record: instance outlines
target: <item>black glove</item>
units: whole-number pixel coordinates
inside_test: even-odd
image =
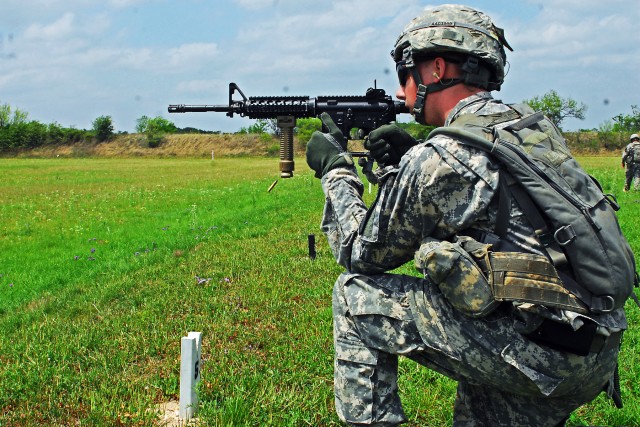
[[[347,151],[347,143],[341,131],[333,121],[328,113],[324,112],[320,117],[324,126],[330,132],[324,133],[315,130],[306,146],[306,157],[309,167],[315,171],[315,177],[320,178],[333,169],[340,167],[344,167],[353,166],[353,160],[351,156]]]
[[[364,143],[364,147],[369,150],[372,157],[376,160],[379,165],[391,165],[398,164],[402,156],[412,147],[419,143],[414,137],[401,128],[394,124],[390,124],[379,127],[370,133]]]

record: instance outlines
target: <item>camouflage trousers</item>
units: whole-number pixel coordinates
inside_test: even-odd
[[[425,280],[409,276],[385,274],[372,276],[345,274],[336,281],[333,294],[334,344],[335,348],[334,377],[336,411],[342,421],[350,425],[394,426],[406,421],[397,391],[398,355],[402,355],[457,381],[458,387],[454,409],[453,426],[555,426],[581,405],[594,399],[611,379],[616,364],[620,335],[608,339],[601,351],[583,357],[537,345],[514,331],[512,313],[507,309],[499,308],[485,318],[471,319],[453,309],[436,286],[429,286]]]
[[[629,190],[632,182],[633,182],[633,189],[636,191],[640,189],[640,163],[634,163],[628,164],[626,168],[625,177],[625,181],[624,190],[627,191]]]

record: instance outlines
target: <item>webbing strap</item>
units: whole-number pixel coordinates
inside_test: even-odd
[[[557,268],[568,263],[566,256],[554,236],[554,234],[548,227],[546,222],[540,213],[538,208],[527,193],[519,183],[509,184],[509,187],[514,198],[533,227],[538,238],[546,250],[549,257]],[[514,181],[512,177],[508,175],[509,179]]]
[[[506,252],[491,252],[489,256],[493,290],[495,298],[502,301],[514,301],[534,303],[552,307],[556,307],[581,312],[586,312],[585,306],[564,287],[560,277],[549,260],[542,256],[530,254]]]
[[[598,296],[594,295],[580,284],[570,275],[560,270],[558,273],[565,288],[588,306],[593,313],[607,313],[613,311],[615,308],[615,301],[610,295]]]
[[[509,188],[510,175],[502,170],[500,172],[498,209],[496,218],[496,222],[494,230],[497,236],[502,240],[506,240],[511,211],[511,200]],[[512,179],[511,177],[511,182],[516,182]]]

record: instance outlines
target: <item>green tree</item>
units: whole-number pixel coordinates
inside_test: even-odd
[[[114,133],[114,129],[113,122],[111,116],[100,116],[92,122],[94,134],[98,142],[102,142],[106,141],[112,137]]]
[[[640,129],[640,110],[637,105],[631,105],[632,112],[629,116],[629,114],[620,114],[614,117],[613,116],[614,126],[614,131],[618,132],[637,133]]]
[[[135,131],[138,133],[144,133],[148,127],[149,117],[145,115],[144,115],[139,118],[136,121]]]
[[[320,119],[316,118],[303,118],[297,120],[296,125],[295,131],[296,131],[299,143],[302,146],[306,146],[306,145],[314,131],[318,130],[319,132],[322,128],[322,123]]]
[[[164,138],[166,134],[172,134],[176,132],[177,128],[174,123],[160,116],[153,118],[143,115],[136,122],[136,132],[146,134],[148,146],[152,148],[159,146]]]
[[[239,130],[238,134],[261,134],[270,132],[275,134],[275,129],[277,129],[277,121],[264,119],[260,119],[251,124],[248,128],[243,127]]]
[[[541,111],[559,128],[561,128],[561,124],[564,119],[572,117],[577,119],[584,120],[587,107],[584,103],[580,103],[570,98],[562,98],[555,90],[551,90],[541,97],[536,96],[529,100],[522,101],[527,104],[536,111]]]
[[[165,133],[174,133],[178,130],[174,123],[160,116],[156,116],[155,118],[150,118],[144,114],[143,116],[136,120],[136,132],[141,133],[156,133],[160,132]]]
[[[8,126],[12,124],[22,124],[27,122],[28,117],[28,113],[23,111],[19,109],[15,109],[12,113],[12,109],[10,105],[5,103],[6,104],[0,105],[0,127],[4,127]]]
[[[157,133],[175,133],[177,129],[174,123],[160,116],[156,117],[148,120],[146,132]]]

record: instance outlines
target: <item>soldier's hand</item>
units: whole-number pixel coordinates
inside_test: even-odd
[[[347,151],[347,142],[342,133],[338,127],[327,113],[322,113],[320,117],[323,123],[323,128],[328,130],[328,134],[317,131],[313,133],[307,145],[306,152],[306,159],[309,167],[315,171],[315,177],[320,178],[325,175],[329,171],[338,167],[344,167],[353,166],[353,160],[351,156]]]
[[[418,144],[417,140],[403,129],[394,124],[390,124],[379,127],[370,133],[364,144],[365,148],[369,150],[372,157],[377,161],[379,165],[391,165],[398,164],[402,156],[412,147]]]

